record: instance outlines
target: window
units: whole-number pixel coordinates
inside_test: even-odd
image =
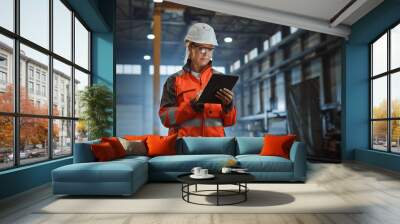
[[[133,64],[117,64],[116,67],[116,72],[117,74],[132,75],[141,75],[142,71],[141,70],[141,65]]]
[[[7,74],[5,72],[1,71],[0,72],[0,84],[5,85],[7,84]]]
[[[68,87],[72,85],[72,70],[71,66],[65,64],[55,59],[53,59],[53,92],[54,90],[53,99],[53,110],[53,114],[56,115],[60,115],[70,117],[72,117],[72,106],[71,108],[72,102],[72,89],[67,88],[66,90],[64,86],[66,84],[64,83],[69,83]],[[59,90],[60,88],[61,100],[63,103],[64,101],[63,96],[67,96],[67,103],[68,105],[65,112],[67,114],[61,114],[61,111],[56,106],[58,103]]]
[[[240,68],[241,65],[240,60],[238,60],[234,62],[231,68],[231,72]]]
[[[77,64],[83,68],[89,70],[89,32],[77,18],[75,18],[75,60],[76,64]]]
[[[226,73],[225,68],[226,67],[220,66],[215,66],[214,69],[220,72],[225,74]]]
[[[0,67],[5,67],[3,68],[7,67],[7,59],[5,55],[0,55]]]
[[[41,84],[48,86],[48,81],[42,82],[42,73],[48,73],[48,66],[49,56],[23,44],[20,44],[20,54],[24,54],[26,56],[20,58],[20,92],[21,90],[20,99],[20,110],[22,114],[31,115],[48,115],[48,106],[49,98],[45,97],[42,89]],[[24,81],[25,77],[24,68],[26,68],[28,62],[35,68],[36,74],[36,87],[34,96],[29,95],[29,91],[26,86]],[[41,96],[43,103],[39,105],[32,105],[28,103],[28,100],[32,98],[32,97],[36,99]]]
[[[84,87],[88,86],[91,74],[90,67],[90,31],[69,6],[68,1],[58,0],[0,0],[0,72],[0,83],[6,82],[6,87],[0,86],[0,170],[15,168],[29,164],[37,163],[60,157],[73,155],[74,135],[83,140],[87,139],[86,125],[79,121],[80,108],[76,106],[74,115],[74,105],[79,105],[79,98],[78,94]],[[19,87],[15,89],[14,75],[19,81]],[[15,65],[19,63],[18,74],[14,74]],[[14,3],[18,3],[19,7],[15,8]],[[14,111],[15,107],[19,108],[18,112]],[[14,9],[20,10],[14,14]],[[16,63],[14,58],[20,58]],[[49,85],[52,79],[53,86]],[[20,22],[14,25],[14,21]],[[13,45],[18,42],[18,46]],[[18,130],[15,134],[14,129]]]
[[[49,13],[44,13],[49,11],[49,0],[34,0],[36,1],[28,0],[20,0],[20,32],[22,36],[39,45],[47,49],[49,48]]]
[[[28,84],[28,90],[29,88],[28,92],[29,94],[33,94],[34,92],[34,85],[32,81],[31,80]]]
[[[28,70],[29,79],[33,80],[34,78],[34,74],[33,67],[31,66],[29,66],[29,72]]]
[[[249,59],[249,55],[247,54],[245,54],[244,57],[244,64],[248,63]]]
[[[377,150],[395,153],[400,153],[400,93],[398,87],[400,84],[400,63],[399,59],[400,51],[399,43],[400,39],[400,25],[398,25],[393,28],[388,30],[376,40],[370,44],[371,64],[370,84],[371,108],[370,120],[371,130],[371,140],[370,145],[373,150]]]
[[[43,86],[42,84],[42,96],[44,96],[45,98],[46,94],[46,86]]]
[[[265,40],[263,43],[263,47],[264,51],[267,51],[269,48],[269,40]]]
[[[36,95],[39,95],[40,93],[40,84],[36,84]]]
[[[270,46],[273,46],[277,44],[281,41],[282,37],[282,33],[279,31],[276,33],[272,36],[271,35],[270,42]]]
[[[71,61],[72,35],[72,22],[71,24],[72,12],[59,0],[53,0],[53,38],[54,44],[53,48],[54,52],[63,57]]]
[[[79,117],[81,113],[80,100],[80,94],[88,85],[89,87],[89,74],[82,72],[81,71],[76,69],[75,72],[75,84],[74,82],[75,88],[75,94],[74,92],[75,100],[75,117]]]
[[[251,60],[255,58],[255,56],[256,58],[258,54],[258,50],[259,49],[256,48],[252,49],[249,53],[249,60]]]
[[[12,60],[13,56],[14,47],[13,40],[5,36],[0,33],[0,65],[0,112],[13,112],[14,108],[14,84],[11,77],[15,76],[14,75],[13,70],[10,66],[6,63],[11,64],[10,61],[6,62],[7,58]],[[2,5],[4,1],[1,1],[0,6],[0,14],[3,13]],[[3,146],[0,140],[0,150]],[[0,21],[1,19],[3,15],[0,15]],[[0,161],[0,170],[1,168],[1,159]],[[0,138],[1,140],[1,135]]]
[[[13,16],[14,18],[14,8],[13,4],[14,0],[1,0],[0,3],[0,26],[11,31],[15,30],[14,29]]]
[[[160,75],[171,75],[181,70],[182,68],[182,66],[174,65],[160,65]],[[155,66],[151,65],[149,67],[149,74],[152,75],[154,74],[154,67]]]
[[[290,33],[292,34],[296,32],[297,30],[298,32],[298,28],[294,27],[290,27]]]

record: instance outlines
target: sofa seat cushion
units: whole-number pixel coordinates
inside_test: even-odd
[[[239,155],[235,157],[238,160],[239,164],[242,168],[246,168],[251,172],[293,172],[293,163],[289,160],[282,157],[275,156],[271,156],[249,155]]]
[[[203,155],[181,155],[165,156],[161,156],[155,157],[149,160],[149,170],[153,172],[157,171],[170,172],[191,172],[192,167],[200,167],[208,169],[213,172],[219,171],[227,162],[227,161],[231,159],[236,159],[232,155],[214,154],[205,154]]]
[[[147,162],[139,159],[120,159],[122,160],[117,160],[105,162],[100,162],[80,163],[72,164],[57,168],[52,172],[53,176],[53,181],[62,182],[132,182],[132,177],[138,175],[142,172],[147,172]]]

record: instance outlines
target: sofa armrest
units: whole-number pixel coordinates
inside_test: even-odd
[[[297,141],[293,143],[293,144],[290,151],[290,159],[293,163],[294,168],[293,173],[293,177],[295,181],[305,181],[306,179],[306,172],[307,168],[306,164],[306,153],[305,144],[302,142],[297,142]]]
[[[92,141],[79,143],[75,143],[74,148],[73,159],[73,163],[78,163],[95,162],[96,160],[91,150],[91,145],[94,144],[100,143],[100,140],[96,140]]]

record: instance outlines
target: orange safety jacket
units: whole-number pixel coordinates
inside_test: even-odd
[[[169,135],[175,134],[177,133],[179,137],[186,136],[194,136],[217,137],[225,136],[224,126],[233,126],[236,121],[236,109],[232,103],[228,106],[223,106],[220,104],[213,104],[205,103],[203,108],[199,110],[191,101],[197,96],[198,92],[204,89],[213,74],[221,73],[213,69],[212,68],[211,61],[200,73],[200,80],[190,73],[190,60],[184,67],[183,69],[169,77],[164,84],[159,113],[160,119],[164,126],[169,128]]]

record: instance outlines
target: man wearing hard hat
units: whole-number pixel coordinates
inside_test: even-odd
[[[215,33],[212,27],[204,23],[196,23],[190,27],[185,38],[186,51],[185,60],[185,64],[181,70],[168,78],[164,84],[159,113],[160,118],[164,126],[169,127],[169,135],[178,134],[179,137],[184,136],[196,136],[219,137],[225,136],[224,127],[234,125],[236,121],[236,109],[233,104],[234,93],[227,89],[221,89],[217,92],[216,97],[221,100],[221,104],[208,104],[210,103],[201,104],[197,102],[202,91],[205,87],[213,74],[222,74],[212,68],[212,59],[214,48],[218,45]]]

